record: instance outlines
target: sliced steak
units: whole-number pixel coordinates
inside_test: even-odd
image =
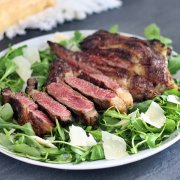
[[[53,82],[57,82],[63,78],[69,76],[73,76],[72,68],[69,66],[67,62],[61,59],[58,59],[52,62],[54,63],[51,64],[50,71],[48,77],[48,81],[47,79],[46,85],[47,85]]]
[[[76,91],[74,91],[71,87],[64,83],[65,82],[60,81],[59,83],[52,83],[48,85],[47,86],[47,90],[48,94],[49,94],[59,102],[63,104],[73,111],[74,113],[78,115],[84,124],[89,125],[95,125],[98,117],[98,115],[97,111],[96,111],[93,103]]]
[[[78,77],[82,79],[86,80],[102,88],[109,89],[115,92],[118,96],[119,97],[126,103],[127,108],[132,106],[133,104],[133,100],[132,96],[129,92],[129,91],[122,87],[115,81],[110,78],[109,77],[102,74],[96,74],[90,73],[83,71],[82,70]]]
[[[77,90],[84,95],[91,99],[97,104],[98,104],[100,108],[104,110],[105,109],[109,108],[109,107],[113,106],[117,107],[119,111],[124,112],[127,110],[125,102],[116,95],[117,94],[109,90],[100,88],[97,86],[89,82],[79,78],[73,77],[69,77],[64,79],[66,83],[76,90]]]
[[[121,87],[129,90],[133,97],[134,101],[141,101],[147,99],[151,99],[157,95],[161,94],[163,92],[167,89],[178,88],[168,70],[167,65],[168,57],[170,53],[170,49],[166,47],[161,43],[157,41],[149,41],[140,39],[133,37],[128,37],[117,34],[113,34],[105,31],[99,31],[89,36],[81,43],[81,47],[83,51],[79,52],[70,51],[59,45],[54,43],[49,43],[52,50],[58,57],[64,60],[69,63],[73,63],[80,66],[85,65],[92,68],[96,71],[99,72],[99,71],[115,81],[117,81]],[[137,82],[133,81],[137,79]],[[79,63],[76,64],[75,61]]]
[[[64,106],[56,101],[47,94],[48,93],[38,91],[36,90],[32,90],[30,93],[30,94],[32,98],[40,107],[43,110],[47,113],[54,122],[56,121],[56,118],[60,123],[60,124],[64,125],[71,122],[72,120],[72,116],[70,111]]]
[[[54,126],[53,124],[47,116],[47,115],[43,113],[44,112],[38,110],[38,106],[31,100],[22,93],[14,93],[12,92],[8,89],[4,89],[2,93],[2,95],[4,98],[4,102],[9,103],[10,103],[15,113],[15,117],[16,117],[19,124],[24,125],[24,124],[30,122],[36,134],[40,136],[47,134],[51,132]]]
[[[54,79],[50,81],[53,82],[57,82],[65,77],[69,77],[65,74],[70,74],[74,76],[78,76],[81,78],[91,82],[94,84],[103,88],[109,89],[115,91],[121,99],[123,99],[127,105],[127,107],[129,107],[133,104],[133,100],[131,94],[124,88],[119,85],[120,84],[127,84],[127,82],[122,78],[120,83],[118,84],[117,82],[107,76],[103,75],[101,71],[97,69],[99,67],[95,66],[95,67],[91,65],[93,64],[88,65],[86,60],[81,61],[81,57],[79,62],[73,58],[72,57],[68,58],[69,57],[71,53],[63,47],[59,47],[59,45],[49,42],[50,45],[52,49],[56,52],[59,57],[63,58],[66,60],[59,59],[55,61],[60,61],[55,63],[56,64],[56,68],[52,68],[55,66],[53,65],[50,69],[50,73],[49,77],[53,77],[48,79]],[[111,73],[111,76],[113,73],[114,77],[117,73],[119,74],[121,73],[117,71],[114,75],[114,68]],[[103,70],[107,73],[107,71],[111,70],[110,68],[106,69]],[[122,76],[124,76],[124,72],[121,72]],[[99,66],[100,70],[101,69],[103,67]],[[57,72],[58,68],[59,69],[61,70]],[[71,73],[66,73],[69,71]],[[120,81],[120,77],[119,80]]]

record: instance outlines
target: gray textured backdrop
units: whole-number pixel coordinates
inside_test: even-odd
[[[42,180],[40,179],[49,180],[63,179],[72,180],[80,179],[107,180],[114,180],[118,179],[129,180],[160,180],[158,179],[167,180],[180,180],[180,157],[179,153],[180,149],[180,142],[178,142],[166,150],[153,156],[135,163],[119,167],[101,170],[85,171],[72,171],[58,170],[39,167],[34,166],[23,163],[10,158],[1,154],[0,155],[0,180]],[[143,34],[143,28],[153,22],[157,23],[161,28],[162,34],[173,39],[175,51],[176,50],[180,52],[180,0],[124,0],[123,6],[119,9],[110,11],[95,15],[89,16],[85,21],[80,21],[68,22],[55,28],[51,32],[68,30],[87,29],[99,29],[108,28],[112,25],[119,24],[121,31],[141,35]],[[7,48],[9,43],[14,44],[23,40],[49,33],[49,32],[41,32],[34,30],[29,30],[27,35],[17,37],[12,40],[5,39],[0,42],[0,50]]]

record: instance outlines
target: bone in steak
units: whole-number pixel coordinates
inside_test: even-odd
[[[49,94],[59,102],[65,105],[81,118],[82,122],[87,125],[95,125],[98,117],[98,115],[97,111],[96,111],[93,103],[76,91],[74,91],[71,87],[64,83],[65,82],[60,81],[59,83],[52,83],[48,85],[47,86],[47,90],[48,94]]]
[[[118,110],[122,112],[126,112],[127,109],[126,106],[125,102],[116,95],[117,94],[109,90],[100,88],[97,86],[89,82],[79,78],[73,77],[68,77],[64,79],[66,83],[76,90],[77,90],[84,95],[91,99],[102,109],[106,109],[112,106],[115,106]]]
[[[43,113],[44,112],[38,110],[38,106],[31,100],[22,93],[14,93],[12,92],[8,89],[4,89],[2,93],[4,103],[10,103],[14,111],[19,124],[24,125],[24,124],[30,122],[36,134],[40,136],[50,133],[52,130],[54,125],[53,124],[47,116],[47,115]]]
[[[47,93],[38,91],[39,90],[32,90],[30,93],[30,95],[35,102],[41,107],[41,109],[45,111],[54,122],[56,121],[56,118],[60,123],[60,124],[64,125],[71,122],[72,120],[71,112],[64,106],[59,103],[49,96]]]

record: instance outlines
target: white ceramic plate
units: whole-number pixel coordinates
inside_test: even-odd
[[[71,164],[56,164],[48,163],[32,160],[27,158],[21,157],[7,150],[1,146],[0,147],[0,152],[15,159],[31,164],[46,167],[60,169],[77,170],[98,169],[113,167],[123,165],[140,160],[146,158],[155,154],[167,148],[172,145],[179,140],[180,140],[180,131],[175,131],[161,146],[153,149],[149,149],[141,151],[139,153],[125,157],[121,159],[117,160],[102,160],[90,162],[86,162],[79,164],[75,165]],[[47,40],[52,40],[54,34],[52,34],[48,35],[42,36],[25,41],[21,42],[13,47],[17,47],[25,44],[29,46],[41,48],[45,46]],[[95,31],[88,30],[86,31],[81,31],[84,35],[88,35],[93,33]],[[63,32],[63,34],[64,34],[71,37],[73,35],[73,31],[68,31],[70,32]],[[2,52],[0,54],[1,57],[5,52],[6,50]],[[129,36],[136,36],[134,35],[133,35],[122,33]]]

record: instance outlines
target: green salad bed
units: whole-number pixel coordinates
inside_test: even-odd
[[[20,156],[26,157],[35,160],[51,163],[68,163],[72,162],[76,164],[85,161],[92,161],[104,159],[116,159],[137,153],[142,150],[160,146],[175,130],[179,131],[180,123],[180,91],[173,89],[165,91],[162,95],[156,97],[152,100],[148,100],[140,103],[135,103],[133,107],[129,109],[127,114],[122,114],[113,106],[102,113],[99,119],[97,129],[90,126],[85,126],[80,123],[75,122],[68,127],[62,127],[56,120],[56,126],[50,134],[43,137],[36,136],[30,123],[20,126],[13,117],[13,111],[9,103],[0,106],[0,144],[5,148]],[[24,52],[24,49],[28,47],[26,45],[18,48],[12,48],[11,46],[4,56],[0,57],[0,90],[6,87],[10,87],[12,91],[17,92],[22,90],[26,79],[22,77],[19,64],[14,59],[19,56],[23,56]],[[48,48],[38,52],[38,61],[31,61],[30,73],[38,79],[38,88],[43,91],[43,85],[47,78],[50,65],[56,57]],[[159,27],[157,27],[154,23],[145,28],[144,33],[145,37],[149,40],[158,39],[167,46],[172,47],[172,40],[161,35]],[[82,33],[77,30],[72,38],[61,41],[60,44],[70,49],[75,48],[77,49],[84,37]],[[169,58],[168,67],[171,73],[174,74],[180,69],[180,54],[173,53],[173,55]],[[117,32],[118,30],[117,26],[114,26],[109,29],[113,33]],[[180,81],[175,78],[175,82],[179,85]],[[28,54],[26,50],[26,55]]]

